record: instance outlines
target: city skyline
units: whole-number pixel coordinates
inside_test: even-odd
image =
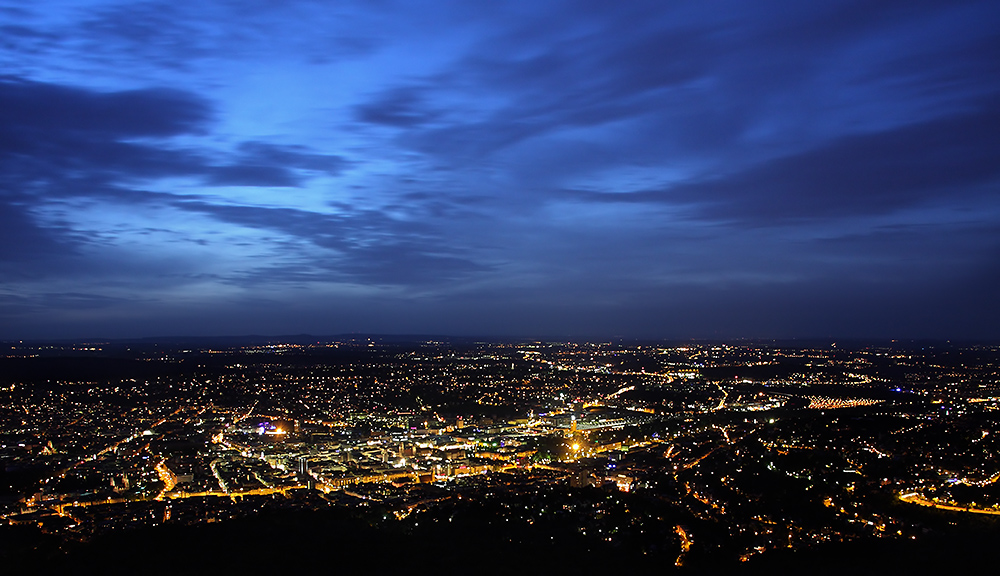
[[[682,3],[510,2],[473,7],[461,2],[150,2],[65,1],[0,5],[0,340],[359,333],[578,338],[1000,338],[1000,137],[1000,6],[992,2],[739,2]]]
[[[929,574],[977,567],[990,558],[1000,513],[1000,346],[977,344],[882,344],[851,346],[800,343],[453,342],[348,338],[319,341],[42,344],[7,343],[0,359],[0,557],[12,572],[133,574],[138,563],[159,574],[325,569],[359,566],[374,572],[395,571],[405,562],[441,562],[487,574],[511,572],[494,558],[513,558],[535,570],[557,571],[578,557],[578,573],[681,570],[687,574],[840,573],[847,571]]]

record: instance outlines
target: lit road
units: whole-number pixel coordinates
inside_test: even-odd
[[[162,459],[156,466],[155,469],[164,487],[160,494],[155,498],[158,500],[162,499],[164,495],[176,486],[176,477],[170,469],[166,465],[166,460]]]
[[[713,411],[717,411],[722,409],[725,407],[725,403],[728,398],[728,393],[718,382],[716,385],[723,394],[723,396],[720,400],[719,404],[713,408]]]
[[[72,470],[86,462],[95,460],[99,457],[109,452],[117,449],[120,445],[128,443],[142,436],[143,432],[154,428],[161,425],[177,414],[185,410],[182,406],[169,415],[152,424],[135,431],[129,436],[111,444],[92,454],[83,457],[76,462],[54,473],[51,477],[43,479],[40,483],[43,486],[61,477]]]
[[[224,480],[218,470],[217,465],[220,461],[219,459],[215,459],[210,462],[210,469],[216,479],[223,494],[228,495],[229,493],[228,488]]]
[[[285,494],[290,490],[305,488],[305,486],[296,484],[282,487],[265,487],[246,490],[236,490],[228,492],[220,491],[208,491],[185,493],[173,493],[165,495],[163,499],[170,500],[208,496],[228,497],[232,499],[238,498],[243,496],[260,495]]]
[[[925,499],[917,493],[913,493],[901,494],[899,499],[905,502],[922,506],[951,511],[973,513],[995,515],[1000,515],[1000,510],[989,508],[977,508],[944,504]]]
[[[688,553],[692,545],[692,540],[682,525],[677,525],[675,529],[676,534],[681,538],[681,551],[674,564],[679,567],[683,565],[684,556]]]

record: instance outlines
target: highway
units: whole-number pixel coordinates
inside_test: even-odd
[[[915,492],[900,494],[899,499],[905,502],[922,506],[951,511],[972,513],[994,515],[1000,515],[1000,510],[992,508],[977,508],[962,506],[958,506],[951,504],[944,504],[925,499],[919,494]]]

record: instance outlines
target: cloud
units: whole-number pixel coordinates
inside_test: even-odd
[[[102,92],[12,78],[0,80],[0,162],[4,166],[8,191],[31,182],[84,182],[90,191],[105,186],[147,179],[189,177],[202,179],[210,185],[243,186],[298,186],[309,176],[301,172],[338,175],[348,164],[342,157],[317,153],[304,146],[287,146],[255,141],[241,143],[236,151],[219,163],[217,151],[172,145],[169,137],[202,134],[212,125],[213,107],[204,99],[179,90],[153,89],[112,92]],[[60,194],[73,193],[64,189]]]
[[[378,125],[382,125],[400,128],[407,128],[430,123],[441,116],[440,112],[431,109],[423,99],[424,91],[416,87],[398,87],[382,93],[373,99],[358,105],[355,109],[355,115],[358,121]]]
[[[183,91],[167,89],[150,89],[101,93],[77,88],[8,77],[0,79],[0,120],[6,133],[41,132],[48,134],[91,134],[109,138],[162,137],[195,132],[205,127],[211,119],[211,107],[202,99]]]
[[[278,187],[298,187],[303,180],[286,168],[281,166],[250,164],[206,167],[207,176],[205,182],[210,185],[217,186],[255,186]]]
[[[813,325],[850,327],[839,318],[901,318],[906,309],[953,297],[991,307],[984,295],[995,273],[1000,152],[990,128],[999,124],[1000,54],[996,2],[838,1],[683,4],[656,1],[501,3],[484,8],[450,0],[415,5],[398,2],[114,2],[11,11],[0,40],[0,172],[0,288],[31,294],[157,294],[147,317],[163,316],[167,301],[209,309],[221,302],[239,302],[215,318],[229,321],[263,300],[273,304],[275,323],[302,301],[319,306],[345,294],[336,310],[372,306],[348,315],[391,327],[386,308],[411,325],[447,317],[448,326],[533,327],[567,325],[592,334],[632,326],[651,334],[674,321],[699,334],[699,324],[795,331]],[[32,310],[52,309],[51,325],[85,297],[38,298]],[[878,315],[897,291],[910,291],[895,312]],[[108,300],[108,309],[133,313],[146,304]]]
[[[670,186],[661,189],[630,193],[581,192],[578,197],[595,201],[674,204],[691,208],[700,218],[758,225],[785,224],[796,221],[815,221],[890,213],[936,200],[953,201],[961,197],[973,198],[994,191],[1000,183],[1000,143],[991,127],[1000,124],[1000,99],[990,101],[975,113],[934,120],[876,133],[847,136],[812,150],[764,162],[743,171]]]
[[[183,92],[157,89],[117,92],[100,92],[6,77],[0,84],[0,195],[36,201],[50,195],[86,194],[90,190],[106,187],[118,181],[195,174],[205,169],[199,154],[152,143],[174,136],[197,133],[208,126],[212,118],[211,107],[204,100]]]
[[[274,282],[332,281],[384,285],[440,284],[461,279],[492,268],[490,264],[473,260],[423,224],[397,220],[379,211],[343,209],[340,214],[327,214],[295,209],[210,204],[202,201],[181,200],[175,203],[176,208],[211,216],[215,220],[259,230],[271,230],[287,237],[304,240],[316,247],[329,250],[321,255],[311,254],[302,261],[302,250],[294,249],[289,257],[294,262],[256,268],[248,274],[237,274],[234,278],[242,282],[253,279]]]
[[[44,260],[46,264],[66,251],[70,244],[63,234],[54,233],[38,226],[25,207],[0,196],[0,267],[5,263],[13,263],[17,266],[3,266],[2,268],[6,280],[20,279],[31,274],[26,268],[36,261]]]
[[[0,80],[0,269],[5,283],[53,278],[111,277],[114,260],[120,270],[129,258],[124,237],[139,238],[131,223],[165,214],[171,207],[189,211],[186,202],[208,197],[213,187],[300,187],[316,176],[338,176],[351,164],[341,156],[319,153],[307,146],[277,144],[259,140],[244,141],[231,150],[197,145],[203,134],[214,126],[215,110],[207,100],[183,91],[160,89],[100,91],[7,77]],[[196,263],[175,259],[161,261],[162,273],[197,283],[204,279]],[[179,196],[161,183],[170,180],[187,182],[200,193]],[[240,225],[267,230],[281,228],[273,223],[245,221]],[[173,234],[156,234],[162,239],[191,232],[182,224]],[[192,237],[192,245],[206,245],[207,239]],[[154,250],[166,253],[173,251],[163,244]],[[295,237],[294,226],[284,230]],[[189,140],[181,146],[180,136]]]
[[[263,142],[245,142],[240,144],[232,164],[228,165],[206,167],[208,183],[214,185],[294,187],[301,185],[307,176],[296,171],[298,170],[335,176],[340,174],[351,164],[339,155],[318,154],[303,146],[276,145]]]
[[[336,11],[320,2],[215,2],[209,3],[148,0],[91,7],[78,22],[62,33],[80,39],[87,57],[98,62],[128,62],[148,66],[152,64],[167,70],[187,71],[205,61],[229,61],[242,58],[268,59],[276,57],[311,62],[363,56],[377,49],[379,43],[358,21],[366,20],[365,13],[348,2],[339,3]]]
[[[211,109],[204,100],[179,91],[154,89],[105,93],[8,77],[0,78],[0,243],[0,262],[6,262],[5,275],[8,280],[67,270],[67,263],[87,240],[65,223],[52,220],[42,225],[38,218],[38,207],[61,198],[107,193],[115,189],[114,184],[125,179],[160,177],[188,171],[198,161],[193,155],[131,141],[135,139],[160,139],[201,130],[211,121]]]
[[[76,230],[68,223],[60,225],[50,217],[42,224],[36,215],[41,208],[49,211],[61,201],[70,211],[78,200],[116,205],[138,213],[140,205],[200,214],[232,227],[274,233],[269,242],[277,251],[276,264],[248,263],[243,271],[228,270],[208,280],[214,282],[259,282],[314,281],[381,285],[440,284],[487,268],[469,259],[420,222],[395,219],[380,211],[360,209],[341,203],[336,214],[294,209],[235,204],[188,193],[184,195],[141,190],[142,183],[182,177],[203,183],[203,193],[215,186],[294,187],[317,175],[338,176],[352,164],[342,156],[319,153],[307,146],[278,144],[257,140],[240,142],[232,152],[177,145],[171,138],[199,134],[210,128],[214,113],[209,103],[191,94],[170,90],[102,92],[9,78],[0,84],[0,97],[5,121],[0,130],[0,195],[4,208],[0,218],[5,226],[0,238],[31,249],[3,251],[0,257],[23,273],[54,273],[53,258],[83,258],[84,245],[112,241],[121,232]],[[180,281],[203,281],[206,276],[184,272],[182,263],[174,262],[163,273]],[[308,242],[314,250],[288,244],[281,249],[282,238]],[[446,203],[424,196],[423,201],[439,212]],[[96,261],[82,265],[97,273],[104,265]]]
[[[279,145],[256,141],[244,142],[239,145],[240,162],[273,165],[281,164],[290,167],[326,173],[330,175],[338,175],[350,163],[341,157],[336,155],[317,154],[306,146],[298,145]]]
[[[656,165],[676,173],[733,172],[766,159],[792,155],[850,135],[884,130],[967,110],[970,101],[983,97],[983,86],[998,85],[997,35],[974,23],[996,12],[988,3],[887,2],[875,7],[863,2],[800,3],[774,2],[752,7],[737,3],[683,8],[654,3],[537,8],[499,22],[493,31],[442,70],[389,85],[354,108],[356,121],[407,129],[390,144],[418,153],[436,164],[464,170],[471,165],[496,166],[518,186],[561,179],[586,180],[589,173],[631,165]],[[939,21],[962,22],[969,34],[957,39]],[[561,162],[532,162],[537,149],[548,150]]]

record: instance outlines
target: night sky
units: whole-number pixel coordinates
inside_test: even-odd
[[[1000,1],[550,1],[494,2],[393,0],[283,1],[0,1],[0,339],[190,335],[387,333],[598,338],[866,337],[967,339],[1000,337]]]

